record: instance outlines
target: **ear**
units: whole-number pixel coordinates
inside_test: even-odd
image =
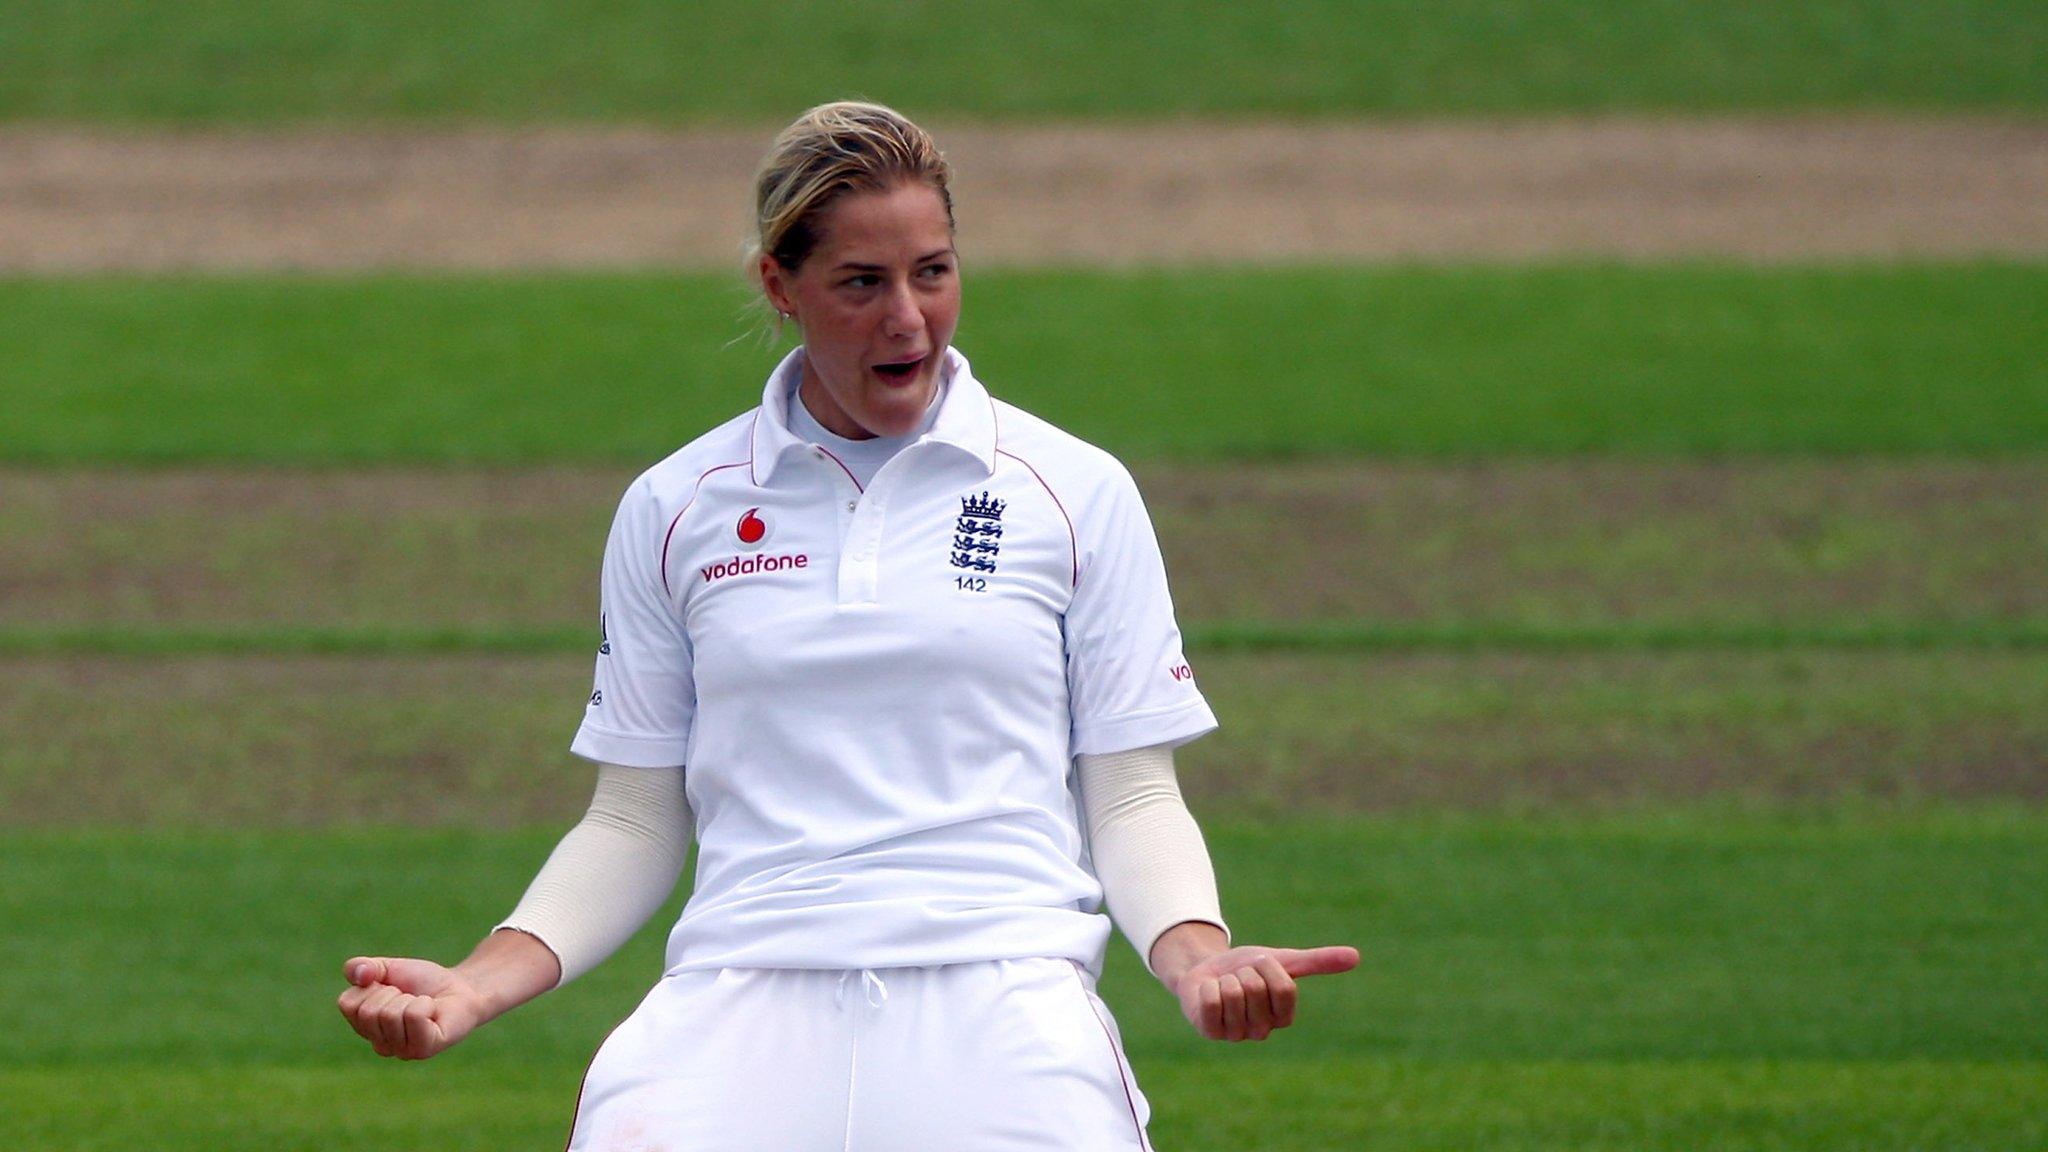
[[[758,270],[764,293],[771,306],[780,314],[793,317],[795,309],[790,292],[789,280],[792,275],[770,254],[764,253],[759,256]]]

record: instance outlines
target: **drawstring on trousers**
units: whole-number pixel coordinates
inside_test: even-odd
[[[886,1003],[888,998],[887,986],[878,974],[872,969],[857,970],[862,979],[864,997],[871,1007],[880,1007]],[[835,994],[835,1005],[843,1006],[848,982],[855,974],[855,970],[846,970],[841,972]]]
[[[849,1053],[847,1094],[849,1103],[846,1121],[844,1152],[852,1152],[854,1147],[855,1117],[852,1102],[858,1092],[860,1033],[863,1029],[857,1026],[852,1031]],[[887,985],[873,969],[859,969],[863,997],[871,1008],[880,1008],[888,1001]],[[848,983],[855,974],[855,970],[841,970],[835,992],[835,1004],[843,1010]]]

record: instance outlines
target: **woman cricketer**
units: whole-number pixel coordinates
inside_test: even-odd
[[[1111,456],[992,396],[951,343],[963,301],[947,166],[928,134],[893,111],[869,103],[813,108],[777,137],[758,174],[755,272],[764,299],[803,339],[767,380],[761,404],[693,441],[637,478],[620,503],[604,556],[596,682],[571,750],[598,764],[595,797],[508,918],[452,969],[424,959],[353,957],[339,1009],[380,1055],[419,1060],[605,959],[659,908],[676,882],[693,834],[699,851],[692,895],[669,937],[664,976],[593,1057],[572,1124],[571,1149],[713,1151],[1147,1150],[1147,1108],[1095,986],[1113,919],[1203,1036],[1258,1041],[1294,1020],[1298,977],[1351,970],[1357,951],[1231,945],[1204,842],[1176,787],[1171,750],[1216,726],[1182,650],[1154,532],[1130,476]]]

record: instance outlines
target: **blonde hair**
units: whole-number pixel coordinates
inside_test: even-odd
[[[847,192],[881,192],[904,182],[923,182],[940,192],[950,228],[954,222],[949,186],[951,171],[930,135],[898,112],[877,104],[841,100],[811,108],[778,134],[756,173],[756,229],[747,251],[747,269],[757,277],[761,254],[769,255],[786,270],[794,273],[822,239],[819,220],[832,203]]]

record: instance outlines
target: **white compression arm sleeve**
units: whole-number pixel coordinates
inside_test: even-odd
[[[1192,920],[1212,923],[1230,933],[1222,918],[1214,871],[1202,836],[1179,791],[1170,748],[1162,745],[1115,753],[1076,757],[1080,809],[1094,864],[1110,914],[1150,970],[1150,953],[1159,936],[1178,923]]]
[[[691,839],[693,819],[683,788],[683,768],[633,768],[600,764],[593,801],[581,821],[562,838],[509,917],[497,927],[515,929],[535,936],[556,955],[563,971],[557,987],[596,966],[620,947],[665,901],[679,878]]]

